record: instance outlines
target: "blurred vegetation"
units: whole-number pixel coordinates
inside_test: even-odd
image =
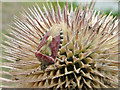
[[[112,13],[112,14],[115,18],[115,15],[118,19],[118,15],[119,15],[117,11],[115,12]],[[109,15],[108,14],[112,11],[111,9],[107,9],[105,12],[105,14]]]

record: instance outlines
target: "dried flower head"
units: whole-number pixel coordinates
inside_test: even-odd
[[[100,13],[100,11],[89,10],[87,3],[83,10],[81,3],[77,9],[73,10],[73,6],[71,2],[71,9],[68,8],[68,3],[64,4],[63,10],[61,10],[61,7],[57,1],[57,8],[54,3],[51,3],[45,7],[43,3],[43,12],[37,4],[33,8],[29,8],[27,12],[25,9],[22,15],[22,19],[15,17],[15,22],[13,26],[11,26],[12,31],[11,32],[11,36],[6,35],[2,34],[10,41],[4,41],[4,44],[0,45],[5,49],[2,58],[8,61],[3,63],[2,67],[9,69],[8,71],[4,70],[2,72],[3,76],[2,80],[3,82],[3,87],[28,88],[80,88],[84,89],[91,88],[111,88],[118,87],[118,35],[119,31],[117,29],[118,24],[118,20],[110,14],[108,16]],[[3,77],[8,75],[10,77]]]

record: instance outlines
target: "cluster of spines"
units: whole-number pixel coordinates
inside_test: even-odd
[[[54,11],[55,15],[56,16],[52,16],[52,14],[48,5],[47,4],[48,9],[49,17],[47,16],[45,17],[40,9],[38,5],[37,6],[37,10],[35,6],[33,11],[33,9],[29,9],[30,13],[32,14],[33,18],[25,11],[25,15],[22,16],[25,17],[25,21],[26,19],[28,23],[27,24],[22,21],[21,19],[17,18],[16,19],[17,22],[15,24],[17,28],[17,29],[14,27],[12,27],[13,30],[21,34],[24,39],[20,38],[19,37],[20,41],[14,39],[10,37],[5,35],[9,40],[13,41],[12,43],[15,47],[15,45],[19,46],[19,50],[24,53],[16,53],[17,54],[13,56],[17,59],[17,56],[22,59],[22,55],[23,57],[30,58],[28,57],[32,55],[29,53],[24,52],[24,50],[23,51],[20,49],[24,49],[26,50],[33,53],[34,55],[34,51],[32,49],[33,47],[37,48],[37,46],[39,43],[32,38],[28,36],[26,36],[27,34],[28,33],[38,40],[39,42],[39,38],[43,36],[42,35],[46,33],[46,27],[49,28],[54,25],[54,24],[59,22],[59,24],[61,20],[62,22],[62,18],[59,3],[57,3],[58,11],[58,18],[55,10],[55,6],[54,5],[54,9],[51,10]],[[85,20],[85,16],[88,11],[87,10],[87,5],[85,6],[85,10],[82,12],[81,11],[81,5],[79,6],[75,19],[75,21],[70,24],[67,13],[68,7],[68,3],[65,7],[65,3],[64,5],[64,9],[63,16],[64,22],[67,22],[67,26],[70,27],[71,27],[71,33],[74,30],[73,25],[75,22],[75,27],[76,27],[80,28],[79,32],[83,32],[81,28],[83,24],[84,27]],[[110,31],[112,31],[108,34],[103,34],[103,33],[107,27],[107,23],[103,30],[102,28],[101,34],[99,30],[98,33],[98,34],[103,35],[100,39],[101,41],[106,35],[106,39],[100,42],[96,48],[97,48],[103,43],[108,40],[107,37],[109,37],[115,31],[117,24],[115,23],[113,23],[113,25]],[[88,41],[92,41],[94,36],[96,35],[96,32],[94,30],[96,26],[97,28],[98,23],[100,23],[99,16],[99,12],[96,16],[96,17],[98,20],[93,26],[92,24],[89,32],[92,34],[93,32],[93,36],[89,36],[91,37],[83,44],[86,45],[87,45]],[[45,25],[43,26],[46,26],[44,28],[41,24],[37,19],[39,16],[41,22],[42,21],[43,21]],[[25,47],[23,43],[23,47],[21,43],[21,42],[31,46],[32,48]],[[109,17],[111,15],[108,15],[107,19],[106,16],[102,23],[104,24]],[[93,11],[90,18],[88,18],[90,23],[90,21],[92,17],[94,21],[94,18]],[[107,49],[111,49],[118,45],[119,44],[113,44],[113,47]],[[84,33],[85,37],[87,35],[86,31],[88,30],[86,29],[85,29]],[[59,64],[58,67],[59,68],[63,66],[64,66],[63,62],[61,66]],[[31,25],[35,31],[32,30],[29,26],[30,25]],[[12,35],[17,36],[15,32],[14,31]],[[109,40],[117,36],[117,33],[115,36],[110,38]],[[8,61],[9,59],[12,61],[13,61],[13,59],[7,58]],[[39,26],[39,28],[35,23],[37,22]],[[110,21],[115,19],[116,18],[109,20],[108,24]],[[97,74],[96,72],[96,75],[100,75],[103,76],[101,74]],[[98,62],[97,58],[96,60],[92,60]],[[99,26],[101,29],[102,24]],[[12,54],[14,54],[12,51],[10,55],[9,56]],[[7,41],[7,45],[8,43],[11,47],[11,43],[10,45]],[[66,48],[66,49],[68,52],[70,51]],[[35,60],[35,58],[33,59],[29,59],[31,60]],[[103,60],[104,62],[108,60]],[[28,82],[29,84],[30,80],[30,78]],[[64,61],[67,63],[67,60]],[[16,64],[14,66],[19,64],[14,63]],[[82,15],[80,13],[84,13]],[[7,50],[9,49],[5,47]],[[50,70],[54,70],[54,68]],[[113,62],[117,63],[116,61]],[[34,35],[35,33],[36,35],[36,36]],[[30,39],[31,41],[31,42],[29,41]],[[95,48],[94,52],[96,50]],[[112,55],[112,54],[113,53],[109,54]],[[69,61],[68,64],[70,64]],[[19,66],[21,65],[17,66],[20,68]],[[109,67],[106,68],[109,69]],[[19,75],[19,74],[20,73],[16,74]],[[45,77],[44,81],[46,79]],[[54,80],[53,78],[52,82]],[[47,17],[47,22],[46,20]],[[36,22],[33,21],[35,20]],[[35,75],[31,76],[32,77]],[[35,78],[34,81],[35,83]],[[83,81],[85,82],[84,79]],[[96,14],[95,12],[94,14]],[[81,16],[80,18],[80,14]],[[93,52],[92,50],[91,52]],[[93,56],[95,56],[94,54]],[[71,60],[70,58],[69,60]],[[19,82],[18,80],[17,82]],[[72,10],[72,7],[71,8]],[[80,20],[82,21],[79,21]],[[86,26],[87,28],[87,25]],[[23,26],[25,27],[22,27]],[[34,66],[34,63],[33,64]],[[79,78],[78,79],[79,81]]]

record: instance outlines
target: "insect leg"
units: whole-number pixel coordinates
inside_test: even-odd
[[[60,49],[64,48],[69,45],[72,41],[74,37],[73,35],[72,38],[66,45],[65,45]]]
[[[27,74],[26,76],[28,76],[35,73],[36,72],[42,69],[38,68],[33,71]]]
[[[46,30],[41,37],[40,40],[42,40],[44,36],[47,32],[49,30]]]
[[[58,58],[55,59],[57,59],[61,62],[64,62],[65,60],[65,58],[62,60]]]
[[[58,58],[55,59],[57,59],[61,62],[65,62],[65,56],[63,60],[62,60]],[[54,64],[54,67],[57,68],[57,65]]]

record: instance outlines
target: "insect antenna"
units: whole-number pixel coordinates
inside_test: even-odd
[[[27,74],[26,76],[28,76],[35,73],[36,72],[41,70],[42,69],[38,68],[33,71]]]
[[[61,47],[63,42],[63,30],[61,28],[60,33],[60,40],[59,51]]]
[[[49,30],[46,30],[41,37],[40,40],[42,40],[44,36]]]
[[[61,49],[64,48],[69,45],[72,41],[74,37],[73,35],[72,38],[68,43],[64,45]]]

